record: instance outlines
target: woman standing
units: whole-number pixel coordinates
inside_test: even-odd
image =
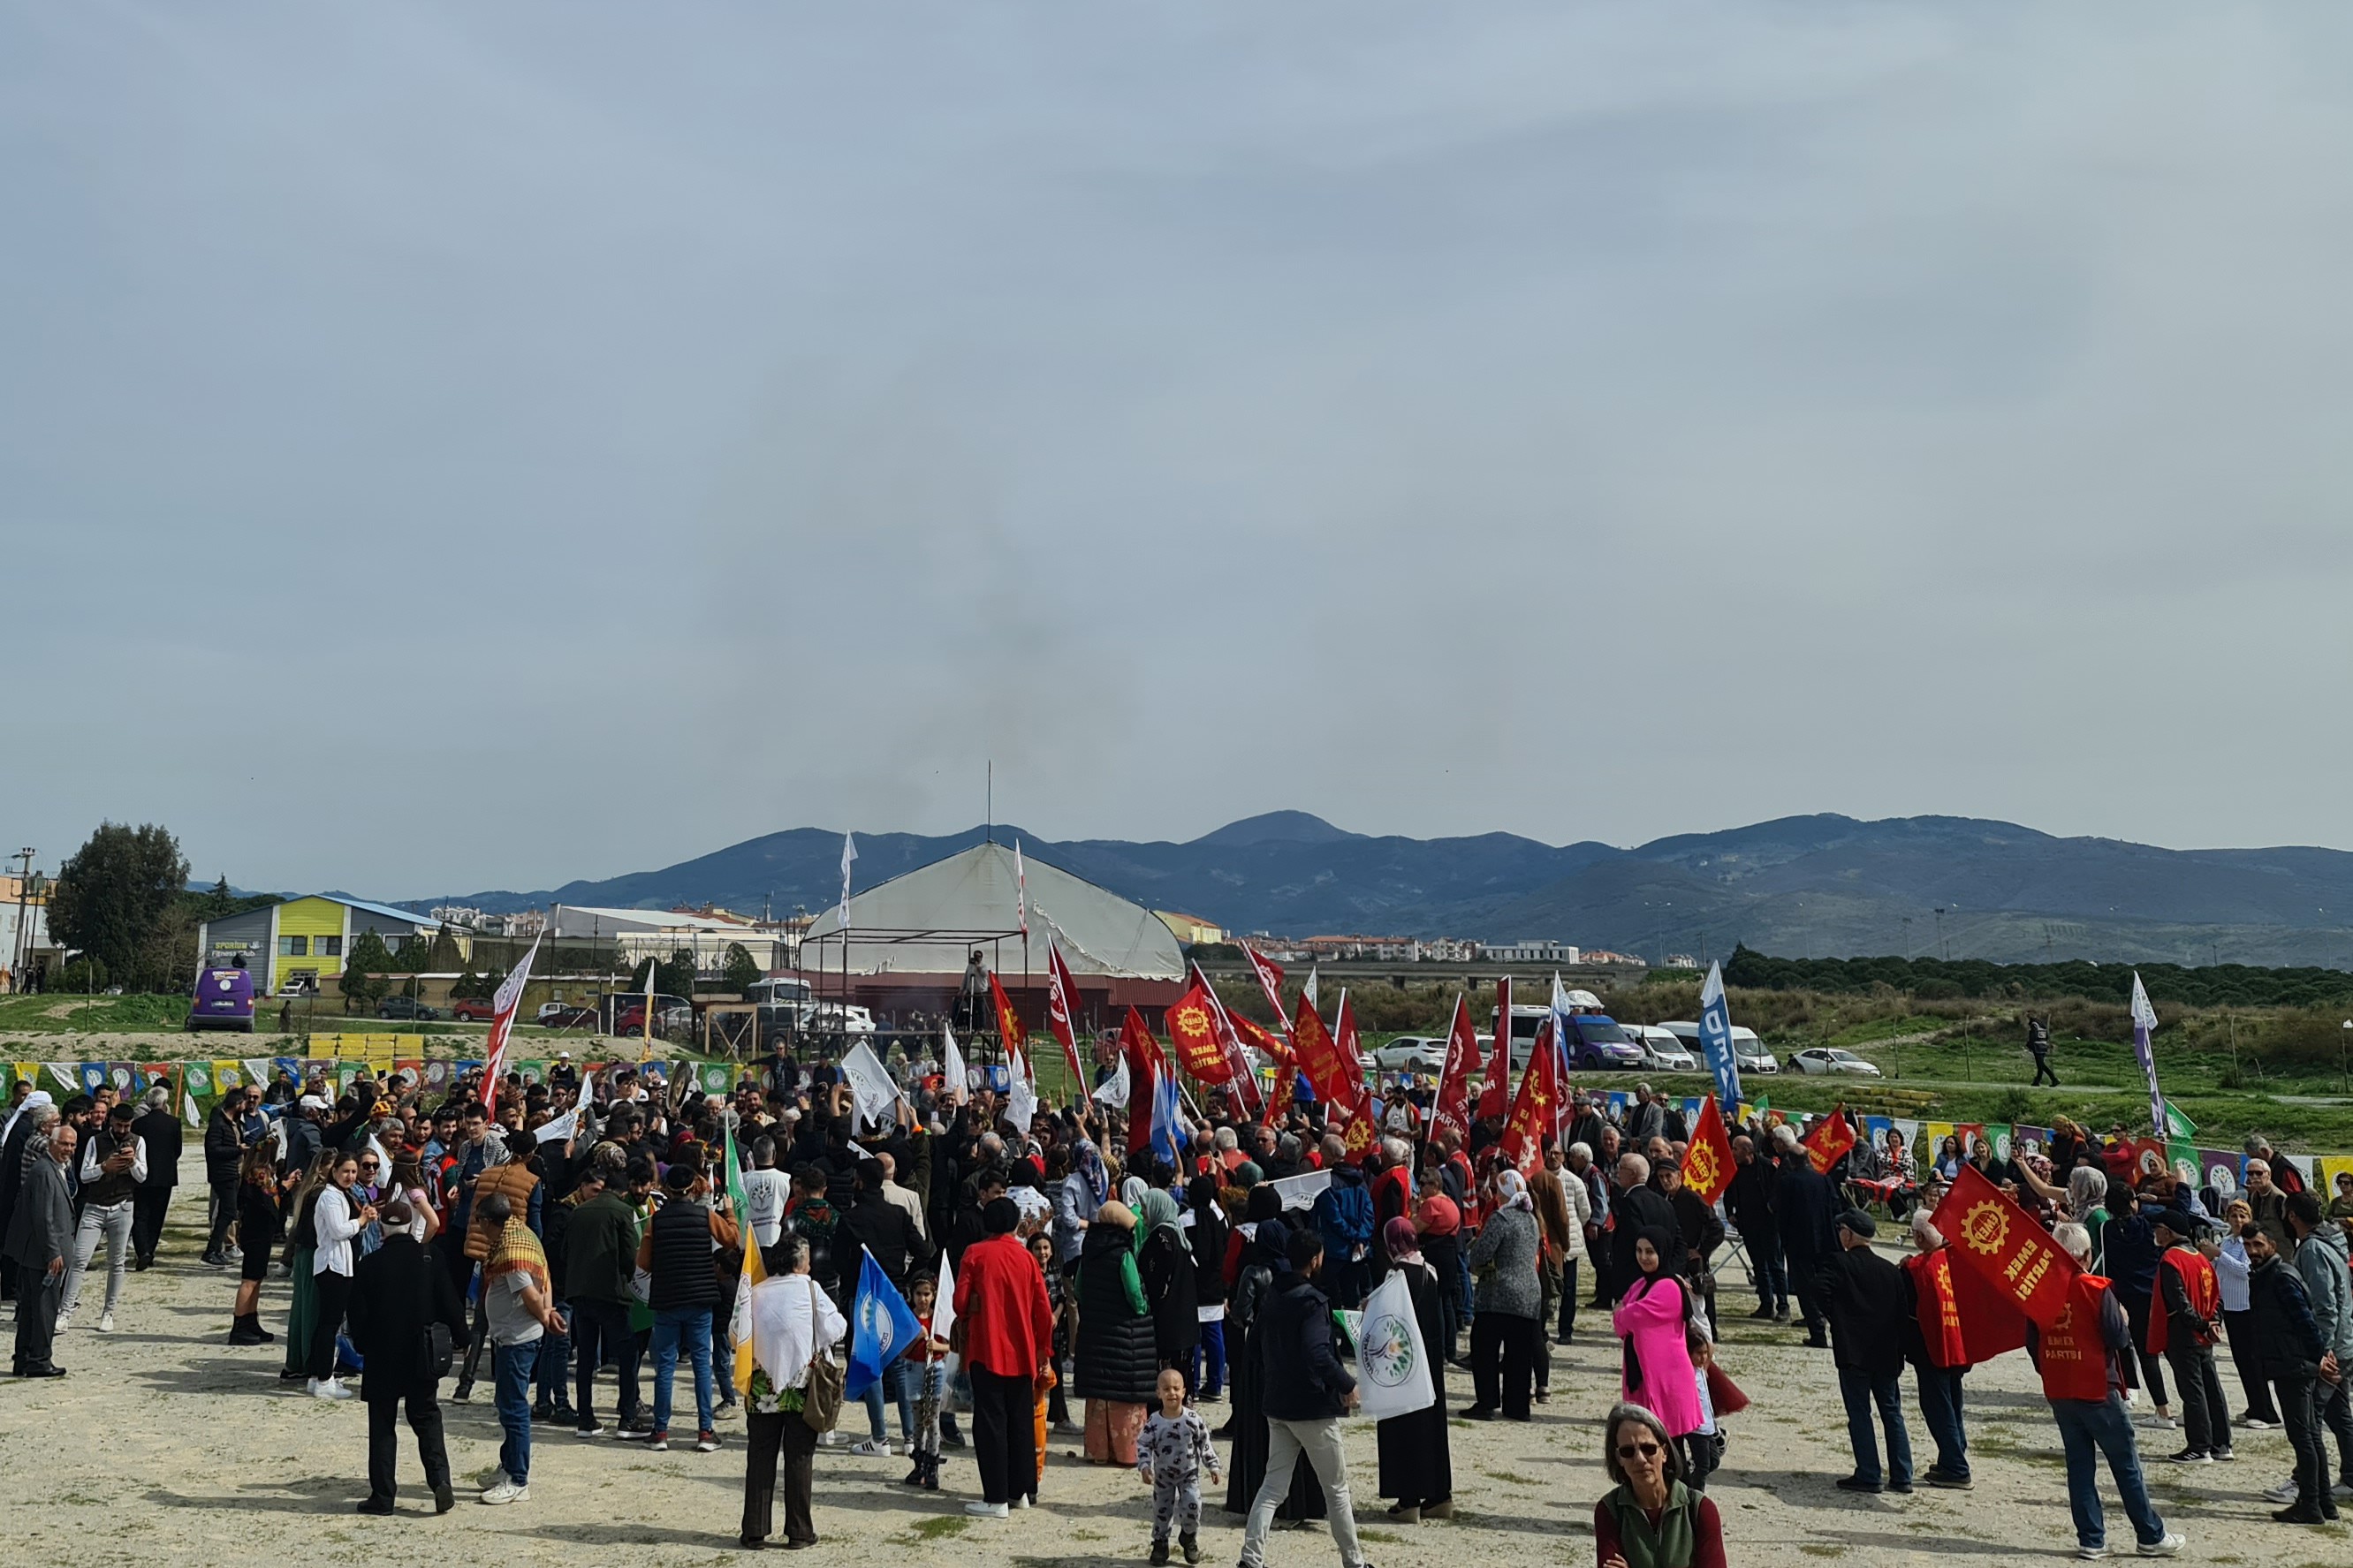
[[[1681,1458],[1657,1416],[1639,1405],[1622,1404],[1612,1409],[1605,1424],[1604,1466],[1615,1487],[1595,1506],[1596,1568],[1726,1568],[1720,1518],[1714,1500],[1690,1490],[1681,1479]]]
[[[1145,1193],[1136,1234],[1138,1263],[1145,1300],[1154,1319],[1155,1352],[1158,1369],[1174,1368],[1186,1374],[1188,1398],[1193,1391],[1191,1370],[1200,1336],[1194,1256],[1178,1222],[1179,1210],[1170,1193],[1155,1186]]]
[[[1081,1429],[1070,1421],[1065,1387],[1075,1333],[1075,1311],[1071,1287],[1057,1258],[1052,1236],[1042,1232],[1029,1237],[1029,1245],[1044,1278],[1052,1323],[1051,1344],[1054,1381],[1048,1396],[1048,1415],[1051,1429],[1064,1435],[1077,1435]],[[1044,1449],[1041,1438],[1039,1451],[1042,1459]]]
[[[1472,1344],[1474,1404],[1464,1415],[1470,1419],[1493,1420],[1500,1411],[1506,1420],[1531,1421],[1535,1358],[1540,1352],[1541,1291],[1538,1272],[1538,1226],[1527,1184],[1518,1171],[1506,1166],[1491,1177],[1489,1205],[1492,1213],[1465,1257],[1475,1281]]]
[[[307,1391],[316,1397],[339,1400],[351,1397],[336,1373],[336,1342],[348,1304],[357,1237],[378,1217],[375,1208],[359,1200],[353,1191],[359,1170],[358,1159],[348,1153],[334,1154],[330,1183],[319,1191],[312,1205],[314,1318],[311,1326]]]
[[[1194,1177],[1187,1187],[1187,1205],[1193,1217],[1189,1247],[1194,1262],[1195,1296],[1198,1342],[1187,1365],[1187,1385],[1201,1401],[1219,1399],[1225,1383],[1226,1352],[1224,1325],[1227,1288],[1223,1270],[1229,1228],[1219,1203],[1219,1190],[1215,1177],[1206,1174]]]
[[[1258,1336],[1258,1320],[1272,1292],[1274,1277],[1291,1270],[1288,1254],[1290,1228],[1282,1215],[1280,1194],[1271,1187],[1253,1188],[1244,1227],[1248,1248],[1229,1302],[1229,1316],[1236,1337],[1233,1347],[1232,1455],[1224,1509],[1230,1513],[1248,1515],[1262,1480],[1269,1456],[1270,1431],[1263,1411],[1264,1372]],[[1295,1466],[1291,1491],[1275,1516],[1285,1523],[1324,1519],[1327,1506],[1324,1489],[1311,1464]]]
[[[841,1341],[847,1326],[841,1312],[810,1276],[808,1247],[803,1238],[787,1233],[762,1253],[769,1275],[741,1301],[730,1328],[733,1341],[752,1345],[754,1368],[745,1392],[747,1458],[740,1543],[747,1549],[759,1549],[774,1530],[774,1505],[781,1455],[787,1550],[816,1543],[812,1512],[812,1457],[818,1436],[802,1414],[812,1363]]]
[[[1681,1440],[1704,1426],[1688,1338],[1694,1319],[1694,1301],[1676,1272],[1675,1238],[1662,1227],[1647,1227],[1637,1233],[1633,1256],[1639,1272],[1613,1313],[1613,1329],[1622,1342],[1621,1400],[1653,1413],[1668,1436]]]
[[[290,1291],[285,1356],[280,1375],[280,1381],[297,1381],[310,1376],[311,1331],[317,1315],[314,1266],[317,1245],[313,1223],[317,1196],[329,1185],[338,1153],[328,1152],[320,1153],[294,1193],[284,1225],[287,1246],[284,1262],[290,1275]]]
[[[1377,1425],[1380,1496],[1396,1500],[1388,1513],[1405,1524],[1425,1518],[1451,1518],[1451,1475],[1444,1382],[1440,1366],[1430,1368],[1434,1402],[1422,1410],[1381,1420]],[[1391,1268],[1404,1272],[1419,1330],[1426,1348],[1440,1345],[1444,1321],[1438,1276],[1423,1257],[1412,1220],[1393,1217],[1383,1229],[1382,1244]]]
[[[2253,1431],[2280,1425],[2269,1382],[2265,1378],[2263,1355],[2257,1339],[2249,1279],[2250,1264],[2241,1233],[2243,1226],[2253,1222],[2253,1206],[2244,1200],[2233,1200],[2225,1207],[2225,1237],[2218,1243],[2210,1237],[2199,1244],[2200,1252],[2211,1261],[2216,1272],[2226,1336],[2247,1403],[2233,1425]]]
[[[236,1296],[234,1321],[228,1342],[234,1344],[262,1344],[276,1339],[259,1325],[259,1301],[271,1251],[279,1237],[281,1185],[267,1145],[248,1147],[242,1158],[237,1212],[237,1239],[241,1254],[241,1280]]]
[[[1132,1467],[1135,1462],[1134,1443],[1153,1397],[1158,1372],[1154,1320],[1146,1302],[1136,1261],[1136,1215],[1123,1203],[1113,1200],[1098,1208],[1082,1243],[1077,1281],[1079,1323],[1076,1342],[1076,1393],[1086,1401],[1084,1448],[1089,1462]]]

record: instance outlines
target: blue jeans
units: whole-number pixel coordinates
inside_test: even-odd
[[[713,1428],[713,1388],[711,1356],[710,1326],[712,1314],[709,1307],[667,1309],[656,1312],[651,1331],[655,1361],[654,1426],[657,1432],[667,1434],[671,1415],[673,1377],[682,1345],[691,1362],[694,1376],[700,1431]]]
[[[1884,1480],[1891,1485],[1908,1485],[1912,1478],[1911,1452],[1900,1399],[1900,1373],[1876,1376],[1856,1369],[1841,1367],[1838,1373],[1858,1479],[1876,1483],[1882,1479],[1879,1452],[1872,1412],[1875,1404],[1880,1423],[1885,1428],[1888,1463]]]
[[[514,1345],[493,1345],[492,1355],[495,1407],[504,1436],[500,1453],[501,1468],[517,1487],[527,1485],[532,1447],[532,1383],[540,1357],[541,1342],[536,1340]]]
[[[912,1444],[914,1433],[913,1395],[907,1363],[901,1358],[892,1361],[884,1366],[878,1380],[868,1386],[861,1398],[870,1418],[871,1436],[877,1442],[886,1439],[885,1410],[886,1394],[896,1403],[902,1441]]]
[[[568,1334],[544,1331],[539,1342],[539,1354],[535,1366],[536,1403],[565,1410],[570,1407],[571,1341]]]
[[[1201,1323],[1199,1342],[1195,1352],[1194,1386],[1198,1394],[1208,1397],[1218,1397],[1223,1386],[1226,1363],[1223,1320]]]
[[[2165,1527],[2147,1496],[2128,1415],[2119,1396],[2112,1392],[2105,1401],[2051,1400],[2064,1450],[2070,1501],[2080,1547],[2105,1546],[2105,1515],[2097,1487],[2096,1458],[2104,1452],[2138,1543],[2151,1544],[2164,1538]]]
[[[1967,1369],[1922,1366],[1917,1369],[1920,1413],[1937,1450],[1936,1470],[1954,1479],[1968,1479],[1970,1476],[1964,1418],[1963,1378]]]

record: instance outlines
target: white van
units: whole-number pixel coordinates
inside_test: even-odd
[[[1778,1062],[1763,1046],[1759,1037],[1753,1030],[1735,1025],[1730,1031],[1736,1064],[1742,1073],[1775,1074],[1781,1070]],[[1696,1022],[1676,1021],[1661,1026],[1683,1044],[1696,1061],[1704,1064],[1704,1054],[1701,1047],[1701,1029]]]

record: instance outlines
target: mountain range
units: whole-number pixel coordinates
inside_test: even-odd
[[[1504,833],[1428,840],[1352,833],[1305,812],[1282,811],[1238,821],[1190,841],[1050,840],[1007,824],[941,837],[860,833],[856,886],[861,889],[993,837],[1021,841],[1027,853],[1154,908],[1184,911],[1242,933],[1454,936],[1489,941],[1544,938],[1660,961],[1670,953],[1725,954],[1736,942],[1778,956],[1946,955],[1999,961],[2214,962],[2353,967],[2353,853],[2316,847],[2175,850],[2105,838],[2056,837],[2005,822],[1941,816],[1862,821],[1834,815],[1796,816],[1621,848],[1589,840],[1558,847]],[[741,911],[823,910],[839,897],[840,832],[800,827],[763,836],[670,867],[531,892],[487,891],[456,900],[495,912],[566,904],[662,909],[713,903]]]

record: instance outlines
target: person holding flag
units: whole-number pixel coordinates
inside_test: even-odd
[[[873,1433],[869,1441],[852,1446],[852,1454],[888,1456],[892,1450],[884,1434],[881,1394],[887,1378],[898,1394],[902,1431],[911,1454],[913,1447],[913,1407],[893,1371],[922,1333],[922,1327],[901,1289],[871,1250],[861,1247],[861,1262],[850,1315],[850,1350],[844,1388],[844,1399],[866,1404]],[[873,1199],[904,1224],[905,1215],[877,1197]]]
[[[837,1235],[864,1249],[859,1292],[867,1294],[867,1273],[878,1272],[892,1300],[902,1302],[907,1284],[925,1260],[925,1247],[919,1230],[906,1209],[892,1202],[884,1191],[885,1173],[881,1160],[869,1156],[857,1163],[853,1201],[839,1219]],[[861,1383],[854,1373],[859,1363],[854,1346],[849,1398],[862,1398],[870,1419],[870,1437],[849,1450],[858,1456],[888,1457],[892,1451],[886,1434],[884,1410],[886,1397],[896,1402],[902,1444],[912,1454],[915,1436],[913,1394],[904,1381],[905,1365],[894,1357],[882,1358],[874,1379]],[[859,1306],[853,1310],[853,1324],[860,1334],[867,1331],[867,1310]]]

